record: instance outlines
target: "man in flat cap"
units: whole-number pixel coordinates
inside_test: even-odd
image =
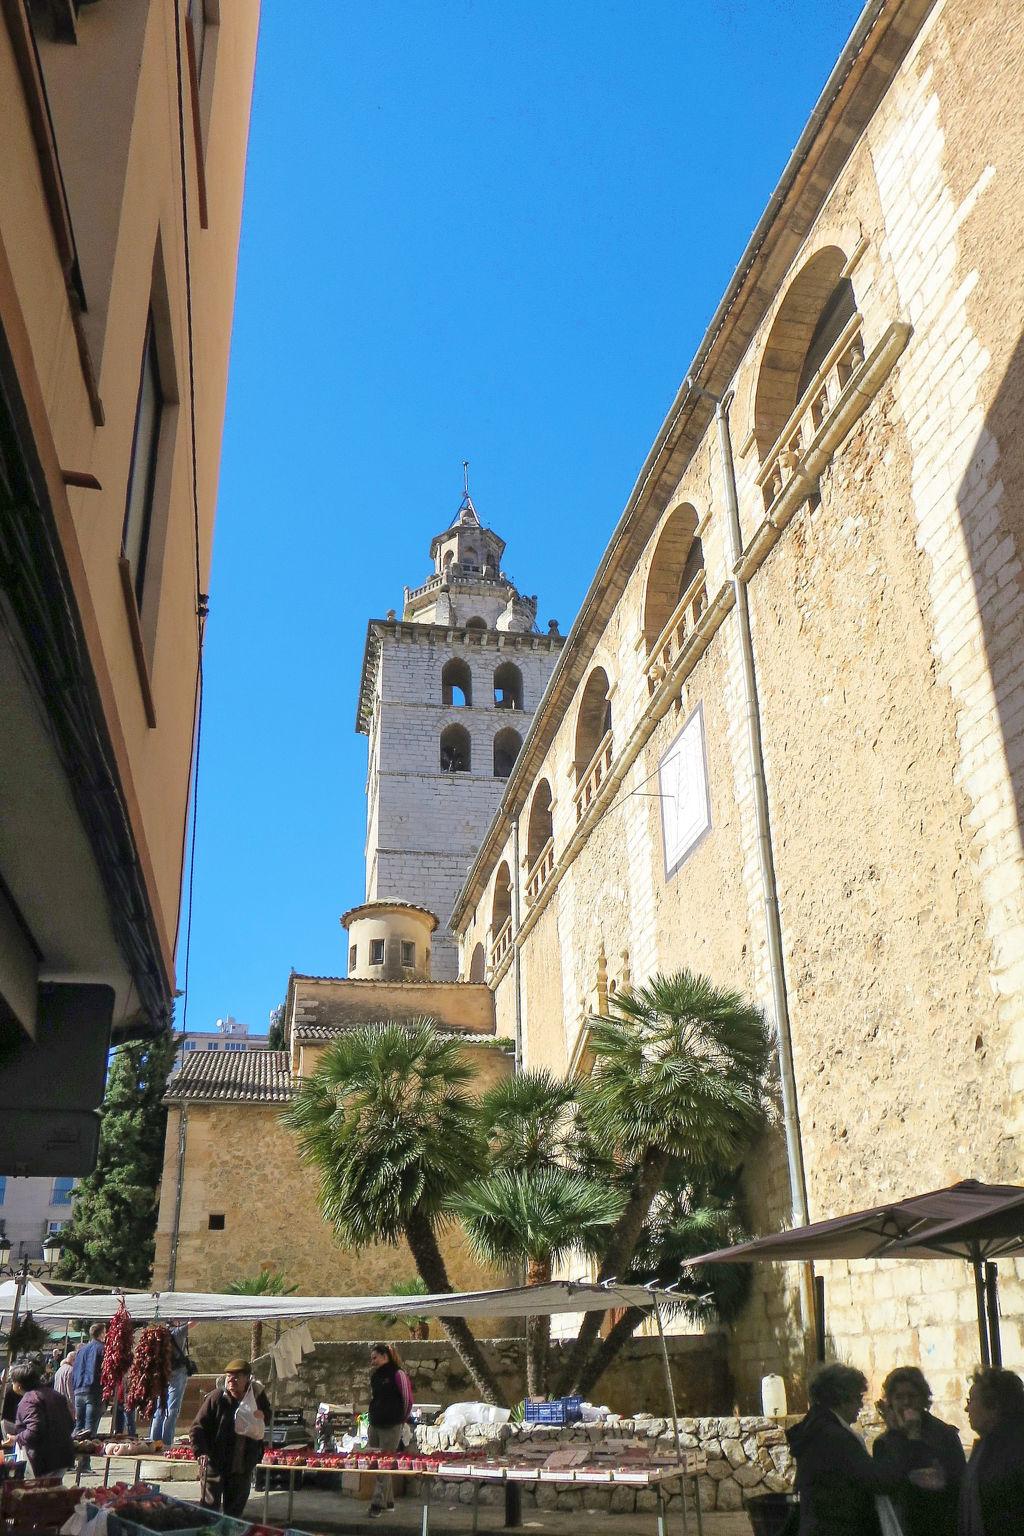
[[[196,1458],[206,1482],[205,1504],[235,1518],[242,1515],[250,1493],[254,1469],[262,1457],[264,1446],[263,1429],[245,1408],[242,1418],[250,1432],[244,1433],[236,1427],[236,1416],[253,1383],[249,1361],[238,1358],[229,1361],[224,1369],[225,1385],[207,1394],[190,1429]],[[254,1396],[257,1416],[262,1416],[264,1427],[269,1421],[272,1409],[264,1391],[260,1389]]]

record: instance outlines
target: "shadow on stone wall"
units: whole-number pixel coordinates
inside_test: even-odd
[[[277,1386],[277,1403],[283,1407],[308,1408],[322,1401],[364,1405],[367,1397],[369,1341],[324,1341],[303,1361],[298,1376]],[[678,1413],[707,1415],[729,1413],[733,1397],[722,1334],[669,1336],[667,1341]],[[599,1383],[593,1399],[622,1415],[642,1411],[663,1415],[670,1411],[659,1340],[635,1337]],[[460,1360],[446,1341],[395,1341],[412,1378],[417,1401],[443,1405],[476,1397]],[[487,1340],[484,1347],[494,1363],[507,1402],[521,1401],[524,1391],[524,1345],[521,1339]],[[221,1366],[237,1347],[223,1343],[214,1352],[196,1339],[195,1356],[204,1374]],[[553,1345],[556,1361],[561,1347]]]

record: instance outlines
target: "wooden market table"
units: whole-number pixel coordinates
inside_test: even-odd
[[[166,1458],[162,1453],[154,1452],[109,1455],[98,1452],[76,1452],[75,1487],[80,1486],[85,1463],[99,1461],[104,1462],[103,1487],[109,1486],[110,1464],[114,1461],[135,1462],[135,1484],[141,1480],[141,1466],[145,1463],[159,1462],[171,1465],[183,1465],[179,1458]]]
[[[505,1490],[505,1527],[512,1528],[521,1525],[519,1491],[523,1485],[543,1482],[599,1488],[630,1487],[634,1489],[651,1488],[656,1492],[655,1516],[658,1536],[667,1536],[667,1509],[664,1497],[664,1483],[685,1479],[692,1485],[698,1534],[703,1536],[703,1525],[697,1478],[708,1466],[705,1452],[684,1452],[680,1463],[611,1471],[609,1476],[575,1478],[573,1468],[497,1468],[473,1463],[479,1470],[462,1470],[463,1464],[452,1462],[460,1471],[438,1468],[429,1470],[345,1468],[260,1462],[256,1470],[288,1473],[288,1502],[286,1522],[290,1528],[292,1522],[296,1475],[325,1474],[336,1476],[346,1471],[393,1478],[411,1477],[448,1482],[469,1480],[473,1483],[472,1532],[478,1530],[479,1490],[483,1483],[501,1483]],[[422,1505],[421,1536],[429,1536],[429,1489],[424,1486]],[[683,1536],[689,1531],[685,1489],[680,1489]],[[268,1475],[263,1492],[263,1523],[267,1524],[270,1489]]]

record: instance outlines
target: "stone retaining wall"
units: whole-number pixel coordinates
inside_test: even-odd
[[[793,1463],[784,1436],[786,1425],[793,1421],[762,1417],[687,1417],[679,1420],[682,1446],[706,1451],[708,1472],[697,1479],[697,1492],[703,1510],[735,1511],[742,1508],[744,1497],[792,1489]],[[495,1455],[514,1451],[515,1445],[551,1445],[589,1442],[606,1450],[625,1443],[646,1445],[659,1455],[674,1454],[672,1423],[664,1418],[643,1415],[632,1419],[612,1418],[601,1423],[559,1428],[517,1423],[490,1430],[476,1427],[453,1431],[428,1427],[419,1429],[416,1442],[425,1451],[441,1451],[458,1447],[491,1449]],[[653,1488],[546,1483],[521,1483],[524,1508],[626,1512],[655,1510],[656,1494]],[[472,1503],[474,1483],[464,1480],[437,1484],[432,1497],[443,1502]],[[501,1486],[484,1484],[480,1489],[480,1502],[490,1505],[503,1499]],[[680,1498],[678,1483],[665,1485],[666,1502],[673,1503]]]
[[[365,1403],[367,1397],[369,1342],[324,1341],[302,1363],[298,1376],[277,1386],[276,1400],[280,1407],[314,1409],[319,1401]],[[727,1368],[723,1335],[669,1335],[667,1343],[678,1412],[727,1411],[733,1402]],[[659,1340],[641,1336],[633,1339],[594,1389],[593,1400],[625,1414],[641,1405],[649,1412],[666,1414],[669,1410]],[[477,1398],[461,1362],[446,1341],[401,1341],[398,1347],[414,1384],[415,1397],[419,1402],[448,1404]],[[520,1401],[524,1388],[524,1339],[489,1339],[482,1345],[495,1368],[506,1402]],[[201,1362],[203,1370],[213,1369],[227,1355],[212,1353],[204,1336]],[[555,1370],[563,1346],[551,1345]]]

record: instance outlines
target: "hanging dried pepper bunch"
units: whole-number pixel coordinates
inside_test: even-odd
[[[167,1395],[172,1369],[172,1340],[169,1328],[161,1323],[144,1328],[137,1341],[126,1385],[124,1399],[126,1408],[135,1409],[150,1403],[155,1411],[157,1406],[166,1407]]]
[[[104,1400],[113,1401],[116,1397],[121,1381],[131,1362],[134,1326],[123,1298],[122,1297],[107,1330],[101,1366],[101,1390]]]

